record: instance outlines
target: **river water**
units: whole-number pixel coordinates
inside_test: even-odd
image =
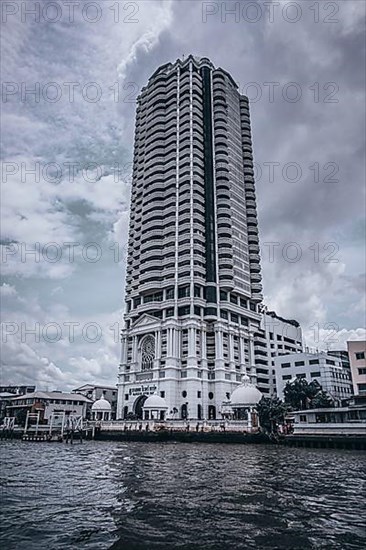
[[[1,461],[1,546],[4,550],[81,549],[218,549],[362,549],[366,548],[365,462],[366,454],[360,451],[290,448],[262,445],[224,445],[217,444],[85,442],[81,444],[38,443],[8,441],[0,443]]]

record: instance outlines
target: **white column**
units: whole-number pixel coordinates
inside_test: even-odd
[[[218,359],[223,359],[223,334],[221,330],[220,330],[216,332],[216,355]]]
[[[206,330],[204,329],[202,329],[201,334],[201,356],[202,360],[207,360],[207,347]]]
[[[254,335],[251,331],[249,334],[249,358],[250,370],[251,382],[255,384],[256,374],[255,362],[254,347]]]
[[[127,341],[126,336],[122,336],[121,341],[121,364],[125,364],[127,361]]]
[[[160,359],[161,357],[161,334],[160,330],[159,330],[155,332],[155,357],[156,359]]]
[[[172,356],[175,357],[177,356],[177,348],[176,335],[176,331],[173,327],[173,329],[171,329],[172,347]]]
[[[168,328],[167,331],[167,357],[171,357],[172,355],[172,338],[171,333],[172,329],[170,328]]]
[[[191,357],[196,357],[196,329],[194,328],[189,328],[188,339],[188,355]]]
[[[231,333],[228,334],[228,339],[229,363],[235,364],[234,363],[234,335]]]
[[[138,359],[138,355],[137,351],[138,345],[138,340],[137,336],[133,336],[133,344],[132,357],[132,361],[133,363],[137,363]]]
[[[245,369],[245,343],[244,336],[240,334],[239,339],[240,358],[240,360],[241,370]]]
[[[251,431],[252,425],[252,409],[250,406],[248,413],[247,412],[248,416],[248,429],[250,429]]]

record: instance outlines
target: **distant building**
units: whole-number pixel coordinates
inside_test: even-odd
[[[354,393],[357,396],[366,396],[366,358],[365,360],[366,352],[366,341],[348,341],[347,343],[353,383]]]
[[[263,314],[259,331],[254,334],[254,351],[257,379],[257,386],[264,395],[276,395],[275,357],[290,353],[301,353],[303,349],[302,331],[299,323],[295,320],[291,320],[285,319],[279,316],[273,311],[266,311]]]
[[[0,419],[2,419],[5,415],[6,417],[6,407],[9,405],[10,401],[14,396],[14,394],[9,392],[0,392]]]
[[[34,385],[3,385],[1,386],[0,387],[0,393],[9,393],[15,395],[21,395],[35,392],[36,386]]]
[[[333,356],[338,357],[341,361],[343,367],[350,370],[351,369],[349,356],[348,351],[344,350],[331,350],[326,352],[328,353],[326,354]]]
[[[77,393],[83,395],[89,399],[94,402],[104,397],[111,405],[111,419],[116,420],[117,402],[117,386],[108,386],[92,384],[86,384],[72,390],[72,393]]]
[[[306,379],[308,383],[316,380],[329,395],[334,400],[340,402],[345,399],[351,398],[353,394],[352,382],[349,369],[343,367],[342,360],[338,357],[330,355],[324,352],[315,354],[305,353],[289,354],[280,356],[275,358],[276,384],[278,397],[283,398],[286,384],[298,378]]]
[[[88,407],[92,405],[92,401],[83,395],[78,394],[66,393],[56,391],[50,392],[38,391],[24,395],[13,397],[6,408],[7,416],[15,416],[20,424],[24,420],[28,411],[32,413],[40,412],[40,421],[48,421],[52,413],[61,413],[65,412],[69,414],[81,415],[85,419]]]

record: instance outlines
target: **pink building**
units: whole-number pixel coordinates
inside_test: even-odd
[[[354,395],[366,396],[366,358],[365,360],[366,352],[366,341],[348,341],[347,344],[352,376],[354,391]]]

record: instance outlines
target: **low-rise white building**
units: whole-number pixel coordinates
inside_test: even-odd
[[[31,393],[12,398],[6,408],[7,416],[13,416],[17,417],[20,415],[25,417],[27,412],[34,413],[40,412],[40,421],[48,421],[52,413],[67,413],[86,418],[87,407],[91,405],[92,401],[82,395],[78,394],[66,393],[57,391],[49,392],[37,391]]]
[[[306,379],[308,383],[316,380],[329,395],[336,401],[349,398],[353,395],[352,382],[349,370],[343,367],[341,358],[330,355],[324,352],[314,354],[308,353],[301,353],[282,355],[274,359],[276,376],[277,395],[283,400],[284,394],[284,389],[287,383],[299,378]]]
[[[72,393],[82,394],[89,399],[94,402],[102,398],[106,399],[110,403],[111,409],[110,408],[111,419],[116,419],[117,403],[117,386],[110,386],[94,384],[85,384],[81,386],[72,390]]]

